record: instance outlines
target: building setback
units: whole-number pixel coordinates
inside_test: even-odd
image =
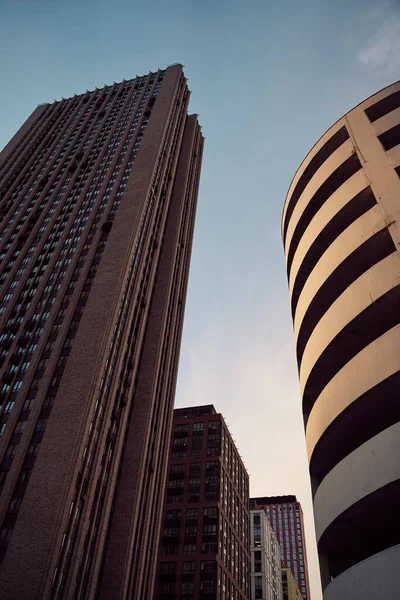
[[[310,600],[309,582],[304,528],[303,515],[302,508],[295,495],[288,496],[262,497],[253,499],[258,505],[264,509],[277,538],[280,546],[282,564],[286,567],[290,568],[301,591],[304,600]]]
[[[296,344],[309,465],[313,494],[316,533],[325,600],[390,599],[400,590],[400,570],[394,566],[400,564],[400,522],[398,509],[400,500],[400,352],[400,227],[400,81],[364,101],[341,118],[321,137],[300,166],[289,188],[282,218],[282,227]]]
[[[280,546],[273,530],[268,520],[264,509],[261,509],[254,500],[250,500],[250,538],[251,560],[251,600],[282,600],[282,579]]]
[[[2,600],[58,599],[144,599],[152,596],[154,580],[154,549],[157,543],[169,440],[203,144],[196,115],[187,116],[189,93],[181,65],[175,66],[51,104],[39,105],[0,155],[0,262],[0,395],[0,586]]]
[[[213,405],[174,410],[173,430],[170,448],[167,482],[163,512],[163,526],[160,539],[155,600],[250,600],[249,583],[249,482],[248,475],[221,414],[217,414]]]

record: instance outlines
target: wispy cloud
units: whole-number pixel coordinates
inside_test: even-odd
[[[399,7],[392,4],[386,4],[381,7],[365,13],[365,20],[369,26],[371,33],[365,45],[358,51],[357,58],[361,64],[374,70],[380,70],[385,73],[391,75],[400,72],[400,11]]]

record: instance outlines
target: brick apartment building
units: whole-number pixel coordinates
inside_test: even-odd
[[[213,405],[174,410],[173,429],[170,448],[168,470],[158,562],[155,600],[250,600],[249,539],[249,478],[238,451],[221,414],[217,414]]]
[[[165,458],[171,431],[174,396],[202,154],[203,140],[196,115],[187,116],[189,93],[181,64],[156,72],[38,107],[0,154],[0,586],[2,600],[124,598],[147,600],[152,597],[154,572],[152,560],[159,533],[163,488],[166,472]]]

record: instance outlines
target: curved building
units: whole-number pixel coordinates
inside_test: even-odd
[[[290,186],[283,213],[282,228],[296,343],[310,471],[313,490],[316,531],[325,600],[366,599],[393,597],[393,591],[400,589],[400,410],[400,88],[399,82],[374,95],[349,112],[321,137],[299,168]]]

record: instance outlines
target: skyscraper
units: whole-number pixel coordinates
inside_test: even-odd
[[[163,527],[160,540],[155,600],[250,600],[249,521],[249,482],[248,475],[232,438],[221,414],[217,414],[212,405],[175,409],[169,458],[168,475],[163,513]]]
[[[267,517],[265,510],[260,508],[254,500],[250,500],[250,540],[251,562],[251,600],[283,600],[282,581],[281,558],[280,547],[277,538]]]
[[[303,403],[306,438],[314,500],[316,531],[325,600],[392,598],[400,588],[400,531],[398,508],[400,500],[400,353],[400,255],[400,83],[396,83],[367,99],[336,122],[319,140],[297,171],[287,195],[282,224]]]
[[[291,569],[304,600],[310,600],[308,569],[305,539],[303,515],[301,505],[293,494],[288,496],[262,497],[253,499],[259,507],[264,509],[277,538],[280,546],[282,564]]]
[[[203,144],[196,115],[187,116],[189,93],[180,64],[167,69],[37,108],[0,155],[1,197],[0,259],[1,263],[0,342],[1,346],[0,531],[0,586],[2,600],[42,598],[107,599],[133,598],[147,600],[152,596],[154,574],[153,553],[158,538],[162,497],[170,432]]]

